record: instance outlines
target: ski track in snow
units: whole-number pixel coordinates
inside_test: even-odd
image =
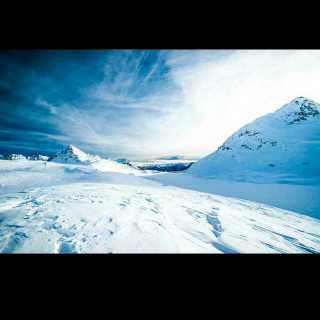
[[[47,163],[46,167],[39,163],[7,161],[0,169],[0,253],[34,252],[53,253],[144,253],[149,252],[156,253],[179,252],[197,253],[280,252],[300,252],[309,253],[320,252],[320,221],[312,218],[258,203],[172,187],[140,177],[121,173],[99,172],[88,167]]]

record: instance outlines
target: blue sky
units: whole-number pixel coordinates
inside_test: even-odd
[[[202,157],[212,152],[240,127],[267,113],[275,111],[298,96],[305,96],[320,103],[320,92],[318,88],[320,69],[320,54],[319,50],[256,51],[252,50],[230,51],[199,50],[195,51],[145,50],[22,50],[18,51],[0,51],[0,154],[19,153],[29,155],[37,152],[49,156],[71,143],[86,152],[112,158],[125,157],[135,160],[180,155],[191,158]]]

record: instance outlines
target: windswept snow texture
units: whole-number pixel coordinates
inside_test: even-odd
[[[320,252],[320,221],[287,211],[253,202],[171,187],[130,174],[114,172],[101,172],[89,165],[60,164],[52,162],[19,160],[15,161],[2,160],[0,166],[0,253],[34,252],[53,253],[142,253],[146,252],[159,253],[171,252],[218,253],[258,252],[294,252],[309,253]]]
[[[233,197],[258,202],[312,217],[320,219],[320,185],[299,185],[289,184],[241,182],[231,180],[209,179],[205,179],[201,177],[194,176],[185,172],[173,174],[169,173],[153,174],[145,177],[151,180],[156,181],[171,186],[219,195],[226,197]]]
[[[320,105],[303,97],[299,97],[275,112],[262,117],[245,126],[235,133],[215,152],[200,160],[191,167],[188,172],[199,177],[214,178],[243,182],[315,185],[320,185],[320,168],[319,164],[320,154]]]

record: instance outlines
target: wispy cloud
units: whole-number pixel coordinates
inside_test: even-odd
[[[38,97],[40,98],[37,98],[35,103],[38,105],[43,106],[49,109],[50,113],[52,114],[56,114],[56,107],[55,107],[51,104],[50,104],[42,98]]]

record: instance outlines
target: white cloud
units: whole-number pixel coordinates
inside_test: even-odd
[[[174,145],[176,149],[174,153],[179,153],[204,156],[212,152],[239,128],[261,116],[275,111],[298,96],[305,96],[314,100],[320,102],[320,93],[318,85],[320,78],[320,51],[249,51],[189,51],[185,52],[177,51],[169,53],[167,62],[171,69],[171,75],[173,80],[182,90],[184,94],[181,110],[189,115],[179,121],[176,113],[169,118],[173,125],[172,131],[178,133],[179,139]]]

